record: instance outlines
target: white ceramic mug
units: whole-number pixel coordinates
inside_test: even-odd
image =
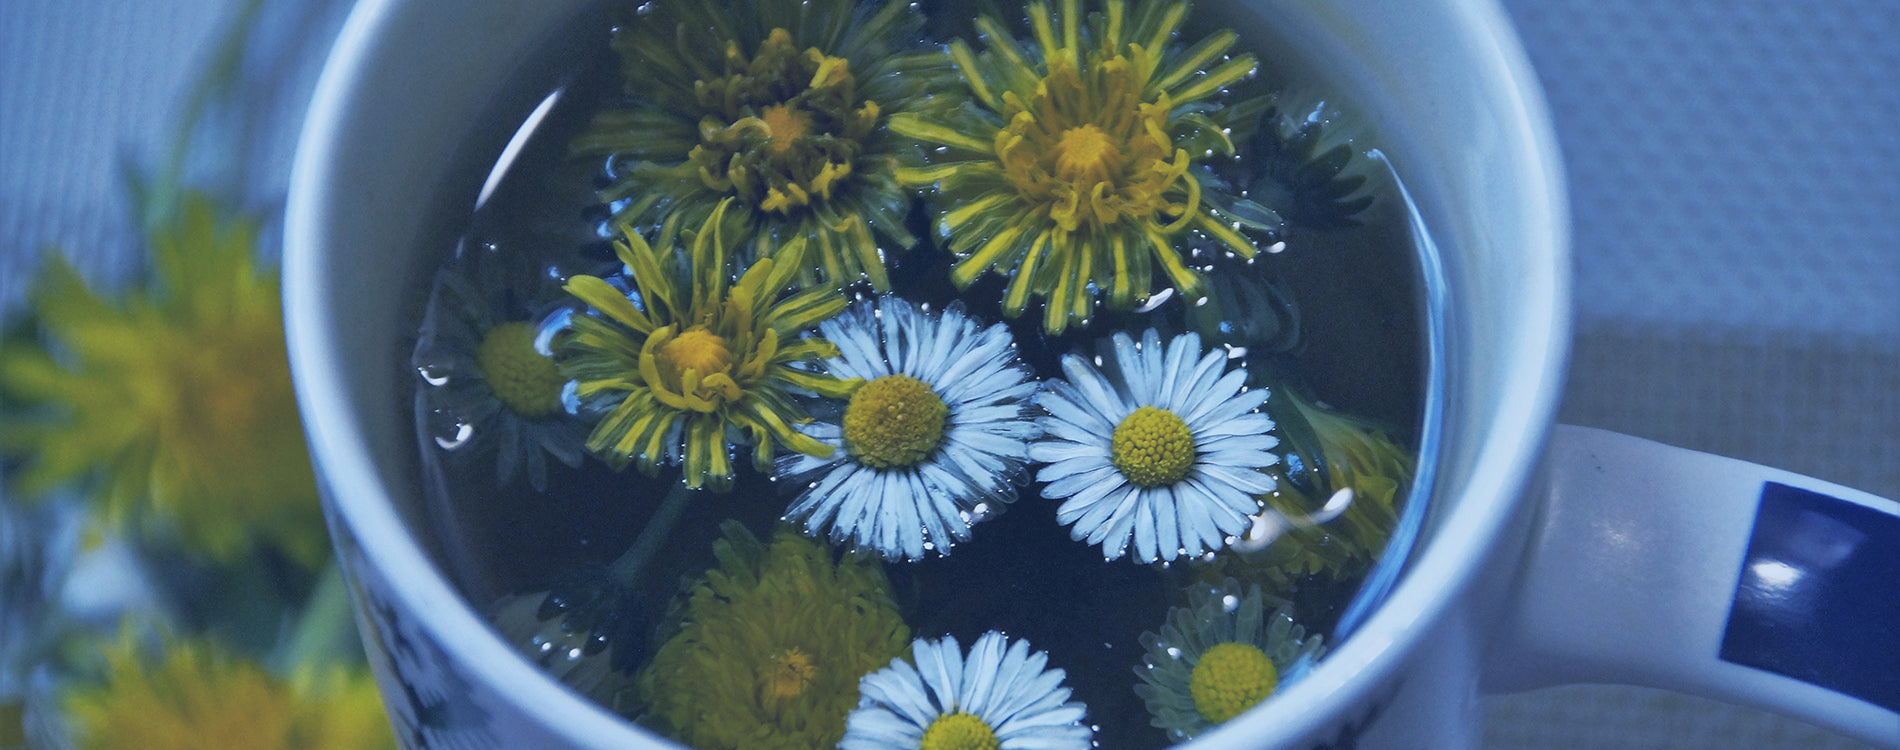
[[[1567,213],[1559,157],[1537,84],[1501,9],[1491,0],[1258,0],[1248,3],[1364,106],[1443,255],[1442,398],[1434,415],[1443,437],[1421,539],[1389,595],[1313,671],[1264,704],[1194,741],[1205,748],[1466,747],[1476,744],[1479,693],[1571,681],[1630,682],[1693,692],[1781,711],[1877,744],[1900,745],[1900,505],[1816,480],[1604,432],[1552,425],[1569,343]],[[668,744],[566,689],[513,652],[444,576],[408,462],[405,348],[413,329],[398,306],[419,259],[446,230],[433,195],[473,197],[508,132],[484,141],[469,124],[498,112],[518,123],[534,106],[536,70],[521,66],[563,27],[605,18],[593,0],[364,0],[348,21],[318,87],[291,179],[284,279],[293,371],[334,534],[390,714],[406,747],[642,748]]]

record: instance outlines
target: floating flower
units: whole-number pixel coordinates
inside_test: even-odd
[[[1039,433],[1029,414],[1031,398],[1039,386],[1018,359],[1006,325],[981,327],[956,305],[938,315],[923,311],[896,297],[868,301],[821,325],[823,337],[839,346],[841,356],[826,361],[827,370],[835,376],[865,381],[853,394],[838,423],[816,422],[801,430],[838,450],[829,457],[791,455],[780,459],[780,474],[800,479],[820,473],[787,511],[786,520],[803,521],[809,534],[829,530],[830,539],[876,550],[887,558],[919,559],[931,548],[945,554],[954,543],[967,540],[971,525],[1013,500],[1027,458],[1026,443]]]
[[[618,469],[633,461],[651,475],[663,464],[684,464],[684,482],[690,487],[729,488],[733,475],[732,444],[750,441],[757,470],[770,472],[775,444],[815,456],[829,455],[833,448],[791,427],[810,418],[792,397],[807,392],[845,399],[856,384],[805,368],[807,364],[838,354],[836,347],[822,339],[798,337],[845,308],[844,296],[827,286],[786,294],[805,256],[806,238],[796,237],[731,281],[724,215],[731,200],[719,203],[697,233],[688,233],[686,249],[674,249],[678,218],[670,219],[660,233],[658,250],[630,228],[615,248],[634,287],[629,292],[594,276],[575,275],[565,289],[591,306],[590,314],[576,315],[558,353],[563,373],[578,381],[577,393],[586,409],[604,414],[587,439],[586,447]]]
[[[279,748],[285,750],[352,750],[396,747],[376,686],[366,671],[304,664],[284,680],[205,641],[184,640],[169,642],[161,659],[154,662],[128,637],[106,653],[106,676],[102,684],[74,689],[65,696],[64,707],[79,748],[177,750],[208,748]]]
[[[31,453],[34,461],[19,477],[25,492],[42,492],[96,472],[103,482],[94,498],[104,522],[115,525],[141,518],[171,525],[185,542],[220,560],[234,560],[264,540],[311,568],[327,558],[329,546],[290,381],[276,273],[258,273],[253,262],[258,226],[248,219],[219,217],[207,197],[188,195],[177,219],[151,235],[152,285],[130,291],[118,305],[101,298],[58,256],[49,257],[30,297],[46,342],[11,345],[0,351],[0,387],[28,408],[0,416],[0,448]]]
[[[614,39],[631,108],[604,112],[572,145],[577,154],[609,154],[612,183],[601,195],[616,210],[615,223],[622,227],[657,225],[675,213],[694,226],[723,201],[732,200],[744,227],[731,239],[743,246],[759,235],[773,240],[752,246],[761,257],[795,238],[810,238],[810,265],[822,269],[823,280],[838,287],[866,278],[878,291],[890,288],[878,239],[890,250],[902,250],[917,242],[904,225],[910,199],[897,180],[897,152],[912,145],[884,126],[890,116],[921,106],[949,69],[938,55],[905,52],[905,44],[921,41],[923,19],[909,2],[889,0],[862,14],[855,0],[766,0],[754,3],[664,3],[619,27]],[[808,285],[819,280],[806,268],[800,278]]]
[[[1262,594],[1258,587],[1248,587],[1243,594],[1231,580],[1225,586],[1192,588],[1187,608],[1172,608],[1160,633],[1145,632],[1139,640],[1146,650],[1143,665],[1135,670],[1141,682],[1134,687],[1153,715],[1152,725],[1167,731],[1173,741],[1185,741],[1236,716],[1275,693],[1296,666],[1316,660],[1324,649],[1321,635],[1307,636],[1304,628],[1294,622],[1285,603]]]
[[[979,637],[966,658],[954,636],[935,641],[920,639],[912,643],[912,663],[894,658],[888,667],[863,676],[859,689],[863,696],[849,717],[840,750],[1086,750],[1092,747],[1092,728],[1081,723],[1087,709],[1079,702],[1069,701],[1071,690],[1061,685],[1065,674],[1062,669],[1046,669],[1047,653],[1031,651],[1027,640],[1009,641],[1003,634],[992,630]]]
[[[692,588],[681,611],[677,632],[665,641],[637,680],[649,716],[684,742],[703,750],[735,748],[834,748],[846,731],[846,716],[859,701],[859,678],[901,654],[910,635],[897,610],[880,566],[872,559],[848,556],[836,563],[827,548],[787,527],[779,527],[766,547],[735,522],[727,522],[714,550],[719,562]]]
[[[1030,446],[1029,458],[1045,464],[1036,475],[1045,498],[1065,500],[1057,511],[1058,521],[1072,526],[1071,538],[1101,545],[1108,560],[1123,556],[1132,540],[1136,558],[1148,562],[1218,550],[1261,509],[1254,496],[1274,489],[1274,478],[1263,471],[1277,461],[1271,418],[1255,411],[1268,397],[1267,389],[1244,390],[1245,371],[1237,368],[1224,374],[1225,351],[1202,352],[1198,334],[1181,334],[1164,348],[1156,331],[1149,328],[1138,347],[1126,334],[1116,333],[1108,357],[1112,376],[1107,376],[1074,354],[1063,356],[1062,368],[1068,380],[1050,380],[1039,402],[1049,415],[1040,420],[1046,437]]]
[[[560,373],[549,348],[564,295],[547,274],[534,273],[527,258],[501,255],[499,250],[484,246],[465,253],[458,266],[438,272],[412,359],[421,382],[418,387],[419,410],[450,420],[460,435],[433,436],[439,447],[456,449],[458,455],[473,455],[470,444],[490,448],[499,481],[506,485],[525,464],[528,482],[538,490],[545,489],[548,456],[572,468],[579,465],[588,426],[568,410],[561,397],[569,379]]]
[[[1215,106],[1209,101],[1256,71],[1253,55],[1227,56],[1238,36],[1224,29],[1188,47],[1172,43],[1191,4],[1161,0],[1138,3],[1132,11],[1123,0],[1103,0],[1102,12],[1083,16],[1080,0],[1063,0],[1059,15],[1039,1],[1027,6],[1034,42],[1019,42],[991,16],[978,17],[975,26],[989,47],[978,55],[962,40],[951,42],[946,53],[962,76],[971,104],[960,108],[892,115],[892,130],[942,148],[918,150],[922,164],[910,164],[898,174],[907,184],[937,186],[937,227],[960,259],[952,271],[953,282],[964,288],[990,268],[1011,278],[1002,305],[1008,316],[1020,314],[1031,295],[1045,298],[1044,330],[1055,334],[1090,317],[1099,290],[1116,309],[1128,309],[1147,299],[1154,265],[1184,294],[1197,295],[1203,282],[1184,257],[1184,248],[1205,242],[1251,258],[1256,246],[1238,229],[1268,229],[1277,220],[1261,207],[1227,194],[1205,166],[1211,159],[1235,154],[1227,130],[1250,125],[1260,100]]]

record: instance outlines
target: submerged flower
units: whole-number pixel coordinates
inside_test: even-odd
[[[1272,419],[1254,410],[1268,398],[1267,389],[1244,390],[1246,372],[1239,368],[1222,374],[1227,357],[1221,349],[1203,354],[1197,334],[1178,335],[1164,348],[1156,330],[1148,329],[1139,347],[1125,334],[1117,333],[1105,364],[1112,368],[1107,376],[1074,354],[1063,356],[1062,367],[1069,380],[1051,380],[1039,402],[1049,415],[1041,420],[1046,438],[1030,446],[1030,459],[1047,464],[1036,474],[1045,498],[1065,500],[1056,512],[1060,523],[1072,525],[1071,538],[1101,545],[1108,560],[1123,556],[1132,540],[1136,558],[1147,563],[1220,549],[1261,507],[1255,495],[1274,489],[1274,479],[1265,470],[1277,461]]]
[[[1229,566],[1230,574],[1260,577],[1282,585],[1302,576],[1322,573],[1344,578],[1373,564],[1397,523],[1400,494],[1410,486],[1417,471],[1415,454],[1395,443],[1385,429],[1366,419],[1323,407],[1292,387],[1279,387],[1270,409],[1287,440],[1287,462],[1274,471],[1280,478],[1274,491],[1262,497],[1271,510],[1285,519],[1331,518],[1324,523],[1290,522],[1281,524],[1283,534],[1261,549],[1237,548],[1240,566]]]
[[[935,641],[920,639],[912,644],[912,662],[893,658],[888,667],[864,676],[860,684],[862,698],[850,715],[840,750],[1086,750],[1092,747],[1092,729],[1081,721],[1087,709],[1079,702],[1069,701],[1071,690],[1061,684],[1066,673],[1060,669],[1046,669],[1047,653],[1031,651],[1027,640],[1009,641],[1003,634],[991,630],[978,638],[966,658],[954,636]]]
[[[1190,590],[1188,607],[1172,609],[1161,631],[1144,633],[1139,640],[1145,649],[1144,664],[1134,670],[1142,682],[1134,687],[1149,709],[1154,727],[1166,730],[1175,742],[1186,740],[1237,716],[1271,695],[1290,678],[1289,672],[1317,659],[1323,651],[1321,635],[1307,636],[1304,628],[1294,622],[1284,602],[1262,594],[1257,586],[1242,591],[1231,581],[1220,587],[1203,586]]]
[[[1355,217],[1373,203],[1373,195],[1363,190],[1368,177],[1355,171],[1354,157],[1359,153],[1353,141],[1361,123],[1347,119],[1325,101],[1280,92],[1261,116],[1261,124],[1249,150],[1254,175],[1249,194],[1294,224],[1319,228],[1340,228],[1355,225]]]
[[[559,353],[563,373],[578,381],[577,392],[585,408],[604,413],[587,440],[586,447],[618,469],[635,461],[645,473],[656,474],[661,464],[684,464],[684,482],[690,487],[728,488],[734,475],[732,445],[749,441],[757,470],[770,471],[775,444],[812,455],[830,455],[831,447],[792,428],[809,419],[792,397],[807,391],[834,398],[846,398],[855,384],[806,368],[806,364],[837,354],[836,347],[820,338],[800,338],[800,334],[841,311],[846,303],[836,290],[821,287],[787,295],[809,243],[797,237],[732,280],[724,215],[730,201],[720,203],[696,233],[687,233],[686,248],[676,249],[677,216],[661,230],[657,249],[631,229],[615,247],[633,287],[630,292],[594,276],[574,275],[565,287],[591,307],[590,314],[574,316]]]
[[[1261,207],[1226,194],[1206,166],[1211,159],[1235,154],[1227,131],[1249,122],[1259,100],[1216,106],[1210,101],[1257,68],[1253,55],[1227,56],[1238,36],[1224,29],[1188,47],[1173,42],[1191,6],[1187,2],[1103,0],[1102,11],[1084,17],[1080,0],[1063,0],[1059,14],[1037,1],[1027,7],[1034,40],[1020,43],[993,17],[981,16],[975,26],[988,47],[980,55],[959,39],[946,52],[962,76],[971,103],[961,108],[892,116],[892,130],[940,147],[918,151],[924,162],[899,172],[907,184],[937,186],[937,227],[959,258],[951,277],[962,288],[991,268],[1011,278],[1002,304],[1007,315],[1018,315],[1032,295],[1045,298],[1044,329],[1055,334],[1090,317],[1099,292],[1117,309],[1129,309],[1148,298],[1155,265],[1183,294],[1197,295],[1203,281],[1185,258],[1189,246],[1206,243],[1251,258],[1256,246],[1238,229],[1266,229],[1278,221]]]
[[[545,489],[548,455],[570,467],[579,466],[587,426],[563,405],[562,392],[568,381],[560,372],[548,348],[553,331],[548,322],[564,296],[547,275],[530,271],[528,259],[483,247],[464,255],[461,267],[445,269],[437,274],[412,361],[419,377],[418,412],[451,423],[458,434],[433,436],[437,447],[459,451],[453,455],[473,455],[469,444],[491,449],[498,481],[510,482],[525,463],[527,477],[534,488]]]
[[[206,748],[264,748],[288,750],[356,750],[396,747],[375,683],[366,671],[304,664],[285,680],[208,642],[185,640],[169,642],[162,657],[155,661],[144,654],[129,637],[107,652],[104,684],[74,689],[63,700],[79,748],[175,750]]]
[[[760,256],[795,238],[809,238],[808,266],[822,269],[823,281],[840,287],[865,277],[877,290],[889,289],[879,238],[894,252],[917,242],[903,224],[910,200],[896,180],[897,152],[910,144],[884,126],[890,116],[922,105],[947,69],[938,56],[904,51],[920,39],[923,20],[910,3],[888,0],[863,13],[855,0],[766,0],[742,5],[692,2],[664,3],[617,28],[614,39],[631,108],[604,112],[572,145],[576,153],[610,155],[611,185],[602,193],[621,228],[658,225],[674,214],[695,225],[723,200],[732,200],[743,227],[731,240],[745,246],[757,235],[773,240],[755,245]],[[817,281],[807,267],[800,278],[807,284]]]
[[[692,588],[680,613],[678,631],[664,642],[637,680],[648,714],[685,743],[704,750],[735,748],[831,748],[845,735],[847,715],[859,699],[859,678],[901,654],[909,637],[880,566],[870,559],[849,556],[838,562],[824,546],[782,526],[767,547],[734,522],[726,522],[724,539],[714,545],[719,563]]]
[[[647,617],[638,594],[602,566],[586,566],[565,574],[548,589],[503,597],[493,608],[493,623],[525,657],[576,691],[611,706],[614,695],[628,684],[635,665],[645,656]]]
[[[31,296],[46,343],[13,345],[0,349],[0,388],[28,408],[0,416],[0,449],[32,453],[33,461],[20,478],[26,492],[40,492],[96,472],[102,482],[95,499],[107,524],[146,520],[170,524],[184,541],[220,560],[244,555],[262,537],[305,565],[315,566],[330,552],[291,386],[276,273],[258,273],[254,261],[258,226],[248,219],[220,218],[206,197],[190,196],[177,220],[150,236],[152,286],[131,291],[117,304],[100,297],[60,257],[49,257]]]
[[[887,558],[920,559],[929,548],[943,552],[968,537],[971,525],[1012,500],[1027,457],[1026,442],[1039,434],[1027,411],[1038,385],[1019,361],[1006,325],[980,326],[955,306],[939,315],[920,310],[900,298],[886,297],[861,304],[821,326],[824,337],[838,346],[842,355],[825,362],[832,375],[865,381],[852,395],[838,423],[817,422],[802,431],[838,449],[830,458],[796,454],[780,459],[781,474],[801,478],[821,472],[787,511],[786,520],[803,521],[809,533],[828,531],[834,541],[852,540],[859,547],[874,549]]]

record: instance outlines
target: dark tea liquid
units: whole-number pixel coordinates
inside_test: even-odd
[[[1140,635],[1161,627],[1196,563],[1145,564],[1128,557],[1104,563],[1101,548],[1073,540],[1033,480],[948,554],[882,564],[914,638],[956,637],[966,645],[989,629],[1027,640],[1068,674],[1064,682],[1085,705],[1100,748],[1145,748],[1169,744],[1132,688],[1143,653]],[[1226,258],[1218,267],[1276,295],[1271,304],[1232,313],[1275,320],[1281,331],[1271,341],[1230,352],[1231,363],[1259,369],[1331,408],[1382,425],[1394,443],[1416,457],[1424,426],[1430,352],[1421,252],[1404,200],[1382,164],[1366,157],[1376,135],[1360,128],[1350,171],[1365,176],[1372,201],[1345,229],[1291,225],[1248,263]],[[424,408],[418,410],[416,444],[431,513],[451,577],[480,612],[502,596],[543,590],[566,571],[613,562],[639,536],[680,474],[675,468],[650,477],[633,468],[617,472],[590,455],[575,469],[549,459],[542,491],[517,472],[512,482],[498,483],[489,437],[463,419]],[[554,282],[579,274],[609,277],[621,268],[612,248],[611,209],[597,197],[609,167],[602,159],[570,157],[569,144],[601,109],[624,105],[617,59],[605,27],[595,30],[594,55],[537,61],[565,71],[516,151],[462,223],[459,245],[444,247],[431,260],[455,271],[480,252],[521,258],[530,271]],[[1191,300],[1164,292],[1140,312],[1099,311],[1089,324],[1052,336],[1044,332],[1039,304],[1010,320],[997,305],[1007,279],[989,272],[961,291],[948,280],[955,257],[938,245],[931,213],[918,206],[909,213],[910,231],[922,241],[907,251],[885,248],[893,294],[938,310],[956,302],[982,324],[1007,323],[1022,361],[1040,378],[1061,378],[1059,357],[1070,352],[1092,355],[1111,334],[1160,328],[1164,340],[1183,330]],[[733,519],[765,540],[801,487],[755,471],[743,454],[730,492],[699,492],[642,574],[637,593],[643,610],[657,621],[687,581],[715,564],[711,551],[721,523]],[[1180,38],[1192,41],[1221,26],[1240,33],[1239,47],[1261,59],[1251,91],[1297,92],[1316,102],[1330,82],[1286,53],[1252,12],[1209,1],[1197,6]],[[1333,630],[1360,581],[1308,575],[1289,591],[1296,620],[1333,646]],[[966,14],[925,4],[934,33],[974,39]],[[418,322],[429,294],[425,282],[414,304]],[[862,283],[846,290],[848,299],[874,295]],[[1327,101],[1349,128],[1355,113]],[[496,130],[518,129],[520,122],[494,122]],[[426,281],[437,271],[426,267],[414,275]],[[1393,501],[1403,503],[1411,488],[1402,486]]]

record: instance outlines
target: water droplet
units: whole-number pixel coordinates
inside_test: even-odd
[[[469,441],[473,434],[473,426],[458,416],[445,409],[437,409],[430,412],[431,433],[438,446],[446,451],[456,450]]]
[[[1234,595],[1230,594],[1222,597],[1222,603],[1223,611],[1230,613],[1235,612],[1239,606],[1239,598]]]
[[[1150,312],[1158,308],[1158,307],[1173,296],[1174,289],[1170,287],[1162,290],[1148,299],[1148,301],[1138,308],[1137,312],[1142,313]]]
[[[563,384],[560,396],[563,409],[568,415],[577,415],[581,406],[580,399],[578,395],[578,381],[570,380]]]
[[[552,346],[553,339],[570,325],[574,312],[572,308],[562,307],[547,315],[536,327],[536,333],[533,343],[533,347],[537,353],[545,357],[553,357]]]
[[[444,369],[433,365],[422,365],[417,368],[418,374],[428,385],[438,387],[449,384],[450,376]]]

